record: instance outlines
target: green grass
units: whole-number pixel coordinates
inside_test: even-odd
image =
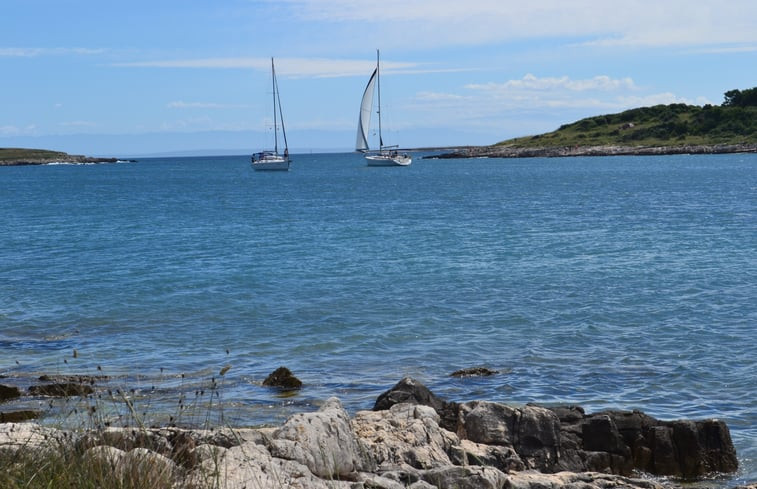
[[[63,152],[38,149],[12,148],[0,148],[0,161],[34,160],[39,159],[57,159],[69,156],[67,153]]]
[[[619,113],[591,117],[561,126],[558,130],[544,134],[507,140],[494,144],[521,147],[555,147],[616,145],[623,146],[674,146],[697,145],[738,144],[757,144],[757,107],[692,106],[683,104],[673,104],[633,109]]]
[[[7,489],[39,489],[60,488],[83,489],[173,489],[175,480],[174,474],[162,468],[148,457],[123,459],[123,461],[94,456],[90,452],[74,447],[62,445],[45,451],[22,449],[15,452],[3,452],[0,456],[0,487]]]
[[[49,438],[43,446],[30,444],[17,450],[0,446],[0,488],[5,489],[175,489],[178,484],[189,489],[218,489],[221,480],[213,474],[194,471],[191,478],[186,477],[194,467],[186,462],[190,452],[177,451],[167,455],[176,463],[167,464],[162,456],[157,454],[165,451],[165,447],[150,434],[157,420],[159,426],[177,426],[207,430],[231,427],[226,424],[222,396],[224,377],[232,366],[226,365],[214,376],[187,395],[181,387],[174,414],[161,412],[152,403],[153,388],[143,392],[139,389],[115,387],[112,379],[98,366],[96,375],[81,375],[63,372],[54,376],[72,382],[78,381],[92,386],[95,390],[90,394],[49,399],[47,415],[40,424],[57,427],[65,432],[86,435],[74,441],[69,437],[62,439]],[[122,451],[111,449],[106,432],[111,427],[128,428],[132,435],[123,440]],[[65,370],[74,369],[76,360],[64,358]],[[76,359],[80,356],[75,350],[72,358]]]

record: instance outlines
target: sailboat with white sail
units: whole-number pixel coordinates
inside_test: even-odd
[[[405,153],[399,153],[396,146],[387,146],[383,145],[381,114],[380,64],[379,53],[377,49],[377,60],[376,67],[371,76],[365,90],[362,98],[357,131],[356,150],[365,154],[366,161],[368,166],[406,166],[411,164],[412,158]],[[374,91],[377,95],[378,134],[379,142],[378,152],[369,153],[368,137],[373,106]]]
[[[271,66],[273,93],[273,114],[274,124],[273,128],[274,136],[274,147],[273,151],[263,151],[253,154],[251,159],[253,170],[279,171],[288,171],[291,163],[289,156],[288,146],[284,124],[274,63],[274,59],[271,57]],[[283,138],[284,148],[283,154],[279,154],[278,149],[278,142],[279,122]]]

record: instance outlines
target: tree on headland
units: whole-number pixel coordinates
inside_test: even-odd
[[[738,107],[757,106],[757,87],[741,91],[743,90],[736,89],[725,92],[725,100],[722,105],[725,107]]]

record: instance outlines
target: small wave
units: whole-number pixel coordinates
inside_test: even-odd
[[[0,349],[17,350],[40,350],[44,351],[63,350],[72,348],[72,344],[69,340],[62,338],[49,340],[47,339],[40,340],[26,339],[0,339]]]
[[[48,166],[78,166],[95,165],[98,163],[90,162],[73,162],[59,161],[57,162],[52,162],[45,164]]]

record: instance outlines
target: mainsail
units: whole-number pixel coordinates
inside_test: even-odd
[[[374,86],[376,82],[378,71],[377,67],[370,78],[363,95],[360,112],[357,131],[356,148],[357,151],[366,151],[369,149],[368,140],[368,136],[373,102]]]

